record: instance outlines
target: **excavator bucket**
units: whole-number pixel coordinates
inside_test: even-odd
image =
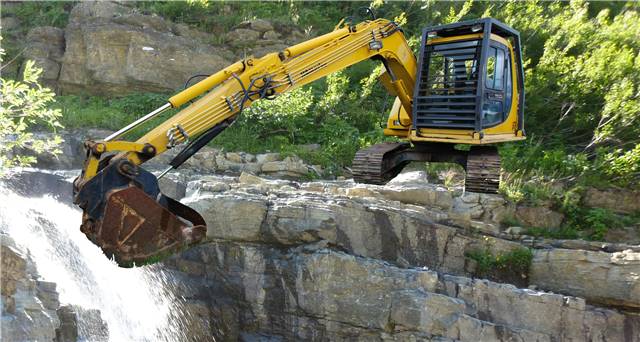
[[[84,210],[81,231],[95,244],[101,248],[108,258],[113,258],[120,267],[129,267],[156,262],[167,256],[201,242],[206,233],[206,225],[204,220],[196,211],[161,193],[155,175],[124,160],[114,162],[103,169],[86,183],[78,185],[80,180],[76,180],[75,202]]]

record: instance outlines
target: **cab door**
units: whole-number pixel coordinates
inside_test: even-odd
[[[509,50],[506,46],[501,43],[491,40],[487,54],[485,82],[484,87],[484,98],[482,110],[482,127],[486,128],[495,126],[503,122],[507,117],[510,111],[512,95],[511,66]]]

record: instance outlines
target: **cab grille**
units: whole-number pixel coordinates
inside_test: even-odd
[[[424,46],[417,93],[414,102],[414,114],[416,118],[416,128],[474,128],[476,119],[476,102],[478,71],[478,63],[481,47],[481,40],[470,40]]]

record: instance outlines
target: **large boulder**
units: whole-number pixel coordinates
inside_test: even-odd
[[[187,79],[194,75],[206,75],[214,73],[230,64],[233,60],[240,59],[252,54],[258,57],[270,52],[278,52],[304,38],[300,31],[291,27],[277,26],[261,18],[241,23],[223,37],[195,30],[184,24],[177,24],[156,15],[141,14],[135,7],[120,2],[104,1],[79,2],[71,11],[68,25],[64,30],[52,27],[36,27],[30,31],[24,42],[26,58],[34,60],[43,70],[42,80],[45,84],[63,93],[74,93],[104,95],[120,95],[139,91],[162,92],[173,92],[183,87]]]
[[[182,86],[189,77],[198,74],[210,74],[230,64],[226,57],[230,53],[222,48],[213,47],[194,37],[176,35],[185,31],[173,30],[174,25],[159,17],[139,15],[126,7],[115,3],[83,2],[74,7],[70,15],[69,23],[65,30],[66,48],[59,80],[63,92],[84,92],[98,94],[122,94],[138,91],[174,91]]]
[[[55,89],[57,80],[60,73],[62,59],[65,47],[64,32],[61,28],[44,26],[46,27],[35,27],[28,32],[24,51],[24,57],[29,60],[33,60],[37,66],[41,68],[43,72],[40,77],[43,84],[51,87]],[[24,63],[23,68],[20,72],[24,72]]]

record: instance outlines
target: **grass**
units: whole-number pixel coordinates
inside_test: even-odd
[[[61,109],[63,115],[61,121],[64,127],[69,129],[98,128],[110,130],[116,130],[121,128],[160,106],[166,102],[167,94],[141,93],[110,99],[92,96],[65,95],[57,97],[57,107]],[[176,110],[170,110],[142,125],[129,134],[127,139],[136,139],[174,114]]]
[[[512,250],[506,253],[502,253],[495,255],[488,249],[471,251],[466,253],[466,257],[472,260],[476,261],[476,267],[474,275],[480,277],[487,277],[491,279],[502,280],[508,280],[515,284],[522,284],[528,276],[529,270],[533,257],[532,249],[521,247]]]

